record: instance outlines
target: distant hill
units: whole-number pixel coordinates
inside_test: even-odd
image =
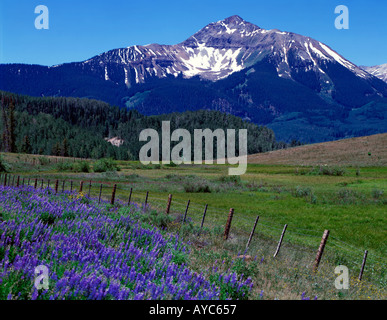
[[[331,165],[356,166],[387,166],[387,133],[380,134],[340,140],[336,141],[320,143],[296,147],[289,149],[280,150],[257,154],[248,156],[248,163],[265,164],[305,165],[307,166],[324,164]]]

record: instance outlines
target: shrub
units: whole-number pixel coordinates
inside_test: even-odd
[[[67,162],[58,163],[57,166],[57,170],[59,171],[63,171],[82,172],[90,172],[90,166],[88,162],[86,161],[79,161],[75,162],[65,161]]]
[[[342,188],[344,189],[340,189],[336,194],[337,200],[338,203],[345,204],[355,204],[360,200],[364,200],[364,195],[355,191],[346,188]]]
[[[218,179],[222,182],[237,184],[237,185],[241,184],[241,179],[239,175],[229,175],[227,176],[222,176]]]
[[[317,198],[313,192],[312,193],[310,196],[310,203],[312,204],[316,204],[317,202]]]
[[[305,197],[309,196],[313,193],[311,189],[312,188],[306,187],[297,186],[296,189],[292,190],[294,191],[292,192],[295,197]]]
[[[307,174],[312,175],[322,175],[337,176],[341,176],[345,175],[346,171],[344,168],[339,167],[335,166],[336,167],[331,167],[326,165],[322,166],[323,165],[315,167]]]
[[[380,189],[373,189],[372,192],[372,196],[374,199],[378,199],[381,198],[384,193],[384,191]]]
[[[68,161],[64,162],[59,162],[56,166],[57,170],[60,171],[72,171],[74,166],[74,163],[72,163]]]
[[[159,228],[166,228],[167,226],[173,219],[171,216],[164,213],[161,213],[156,210],[145,210],[142,214],[138,216],[140,220],[140,221],[149,223],[150,224]]]
[[[294,197],[301,198],[306,198],[306,200],[310,201],[311,204],[316,204],[317,202],[317,198],[314,193],[314,192],[311,188],[307,187],[305,187],[297,186],[296,188],[291,191],[291,192]]]
[[[203,180],[202,181],[198,180],[200,181],[186,181],[183,186],[186,193],[211,193],[212,189],[210,185],[207,181]]]
[[[268,192],[269,190],[267,186],[267,183],[261,181],[259,184],[257,182],[253,181],[254,182],[248,183],[247,182],[246,187],[251,191]]]
[[[94,164],[93,168],[95,172],[102,172],[113,171],[117,171],[118,169],[116,165],[114,163],[113,159],[109,158],[103,158],[98,160],[94,163]]]
[[[88,162],[86,161],[79,161],[77,164],[77,170],[78,168],[79,172],[83,172],[87,173],[90,172],[90,166]]]
[[[11,167],[7,161],[1,156],[0,157],[0,172],[8,172],[11,168]]]
[[[338,176],[344,176],[346,172],[347,171],[343,168],[339,167],[333,167],[330,172],[329,175]]]

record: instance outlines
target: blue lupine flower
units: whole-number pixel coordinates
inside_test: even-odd
[[[177,265],[172,260],[174,256],[171,250],[189,254],[190,250],[180,239],[178,235],[164,235],[157,229],[144,229],[130,214],[114,219],[106,215],[106,210],[117,214],[118,207],[106,208],[107,202],[103,201],[99,204],[89,197],[79,198],[75,192],[66,192],[56,195],[51,188],[36,190],[32,187],[14,188],[0,186],[0,204],[2,211],[12,218],[0,222],[0,248],[3,254],[0,264],[0,285],[14,280],[15,274],[22,283],[28,282],[25,292],[17,292],[17,299],[30,294],[32,299],[119,299],[220,299],[220,288],[207,280],[202,273],[197,274],[183,264]],[[46,265],[49,270],[49,289],[43,291],[31,290],[35,276],[35,267],[39,265]],[[244,288],[251,288],[251,279],[243,280],[234,273],[219,275],[219,281],[230,284],[237,290]],[[15,298],[16,292],[12,292],[13,286],[5,294],[8,299]],[[130,212],[142,210],[133,204]]]

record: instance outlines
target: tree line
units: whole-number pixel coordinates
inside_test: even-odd
[[[235,116],[218,111],[203,110],[179,112],[154,116],[145,116],[134,110],[113,106],[101,101],[83,98],[47,97],[33,97],[1,92],[1,112],[2,120],[0,124],[1,136],[0,147],[2,151],[48,155],[79,157],[100,159],[108,157],[120,160],[137,160],[140,149],[144,143],[139,141],[139,133],[146,128],[153,128],[161,133],[161,122],[167,120],[171,121],[171,130],[182,128],[187,129],[192,135],[194,129],[248,129],[248,154],[274,150],[300,144],[296,141],[290,144],[276,141],[274,133],[270,128],[259,126]],[[106,140],[115,136],[124,141],[121,146],[114,146]]]

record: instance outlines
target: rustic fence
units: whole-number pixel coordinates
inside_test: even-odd
[[[119,188],[117,183],[104,183],[88,180],[83,181],[63,180],[57,179],[53,180],[30,177],[24,177],[7,173],[0,173],[0,186],[15,187],[30,187],[36,189],[50,188],[54,193],[63,192],[75,192],[80,193],[96,200],[100,203],[103,201],[112,205],[118,202],[123,205],[140,204],[144,207],[154,207],[160,211],[165,209],[165,214],[180,214],[182,225],[188,220],[191,212],[193,211],[197,212],[202,211],[200,226],[197,236],[201,235],[205,223],[219,221],[219,217],[225,217],[224,231],[222,232],[224,242],[229,239],[234,216],[238,216],[240,220],[246,220],[244,224],[247,231],[249,224],[251,229],[248,235],[245,252],[247,252],[255,236],[257,227],[261,230],[265,230],[265,235],[271,237],[274,242],[276,236],[278,240],[273,257],[274,259],[279,254],[285,238],[287,237],[320,239],[320,243],[315,252],[315,257],[312,267],[315,272],[317,271],[325,249],[329,242],[329,245],[351,253],[358,256],[359,260],[351,262],[355,266],[359,266],[359,272],[358,281],[362,280],[366,264],[370,259],[368,250],[363,251],[330,235],[329,230],[325,230],[319,237],[315,230],[311,230],[298,228],[292,228],[291,236],[287,234],[288,226],[286,223],[283,227],[277,224],[260,221],[260,216],[257,216],[254,222],[247,220],[246,216],[230,208],[228,214],[219,208],[210,208],[208,204],[204,206],[192,203],[189,199],[186,203],[179,200],[172,200],[173,196],[170,193],[167,199],[163,199],[152,197],[151,204],[149,198],[150,192],[135,194],[133,188],[125,184]],[[385,265],[385,258],[373,254],[374,261],[381,261]],[[129,193],[128,199],[122,199],[123,194]],[[120,198],[118,200],[117,191],[121,191]],[[213,216],[211,220],[205,219],[209,215]],[[299,247],[304,251],[305,247]],[[296,246],[293,242],[291,245]]]

